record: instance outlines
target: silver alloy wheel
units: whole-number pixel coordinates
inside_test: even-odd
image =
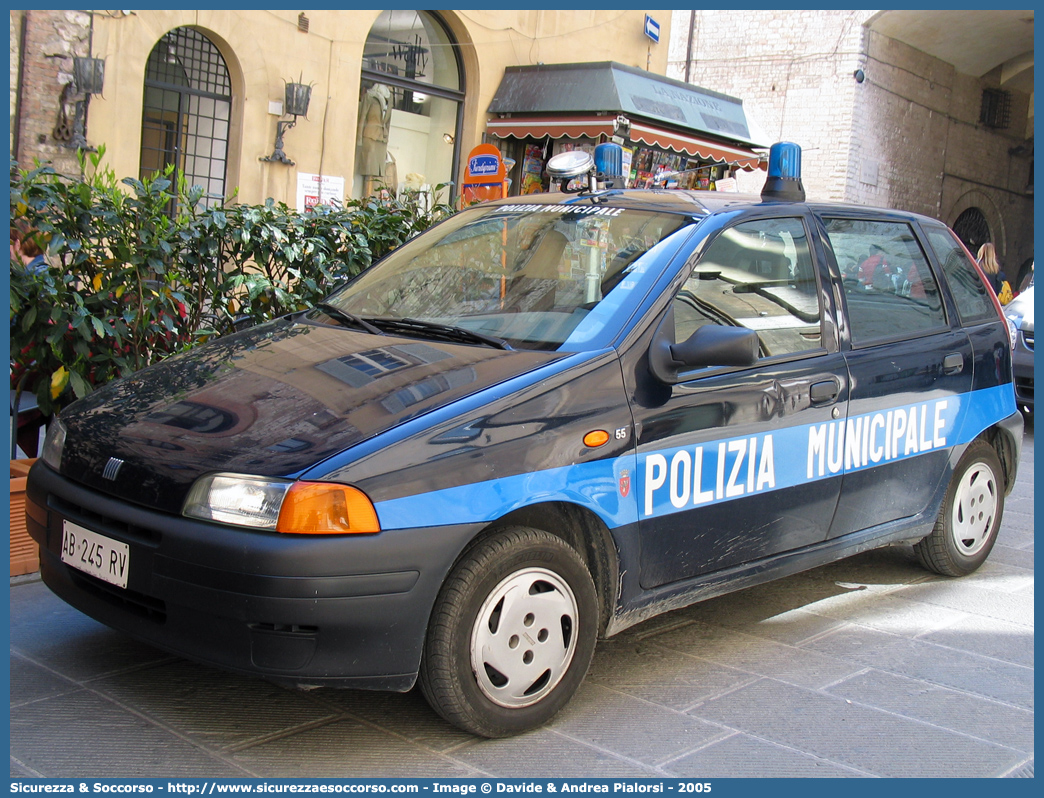
[[[954,543],[958,551],[965,556],[972,556],[979,552],[989,540],[998,508],[998,485],[993,471],[986,463],[980,462],[973,465],[962,477],[955,494],[951,512],[951,526]]]
[[[505,708],[519,708],[535,704],[553,690],[568,670],[576,649],[578,614],[577,600],[568,584],[555,573],[544,568],[534,567],[515,572],[499,583],[486,599],[476,617],[471,637],[471,663],[480,691],[492,702]]]

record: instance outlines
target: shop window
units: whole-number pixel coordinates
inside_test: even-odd
[[[152,50],[146,65],[139,174],[143,179],[173,165],[175,181],[183,177],[188,186],[199,185],[204,189],[204,204],[218,204],[224,199],[232,100],[231,83],[227,65],[217,48],[205,35],[193,29],[181,27],[166,33]]]
[[[463,71],[456,45],[445,26],[434,14],[419,11],[391,10],[382,12],[370,31],[364,48],[356,148],[356,171],[355,196],[370,196],[407,190],[425,191],[453,181],[459,157],[456,143],[459,138],[464,90]]]
[[[825,219],[827,233],[842,275],[853,344],[858,345],[875,340],[918,335],[945,327],[946,321],[937,284],[926,259],[911,228],[905,223],[847,219]]]
[[[622,155],[623,183],[614,187],[633,188],[661,188],[695,190],[716,190],[719,182],[731,176],[737,169],[725,163],[706,160],[700,157],[646,146],[633,142],[624,147]],[[581,136],[575,139],[536,139],[498,138],[495,142],[505,156],[518,164],[509,173],[509,195],[523,195],[553,190],[545,172],[546,164],[550,158],[563,152],[580,150],[593,155],[599,139]]]

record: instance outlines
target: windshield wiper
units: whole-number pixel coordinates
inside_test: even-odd
[[[390,318],[373,318],[365,320],[383,329],[397,332],[412,333],[448,340],[469,343],[479,343],[503,350],[513,349],[505,340],[462,327],[409,318],[394,319]]]
[[[372,334],[379,335],[385,334],[378,327],[367,321],[343,310],[327,302],[319,302],[313,307],[346,325],[353,325],[359,327]]]

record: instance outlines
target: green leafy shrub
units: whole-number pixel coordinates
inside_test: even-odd
[[[11,386],[33,391],[45,415],[105,383],[220,333],[310,307],[340,283],[360,273],[389,251],[453,211],[449,206],[415,193],[388,200],[350,200],[342,206],[317,206],[300,213],[270,199],[262,205],[228,204],[205,208],[200,187],[173,186],[169,171],[144,180],[117,178],[110,168],[99,168],[105,150],[80,156],[84,177],[76,182],[63,178],[47,165],[23,172],[11,164],[11,222],[30,227],[47,250],[47,266],[37,272],[11,257]]]
[[[170,179],[161,175],[145,181],[123,180],[129,191],[123,191],[111,170],[96,170],[103,151],[90,156],[94,170],[83,181],[69,182],[46,165],[12,178],[10,195],[12,223],[21,219],[47,248],[48,266],[36,272],[11,259],[11,375],[14,388],[34,390],[40,409],[47,415],[71,397],[87,395],[93,387],[133,371],[183,348],[192,338],[184,323],[187,307],[178,282],[168,270],[177,246],[177,220],[168,217]]]
[[[226,332],[238,324],[254,324],[313,306],[339,284],[355,276],[396,247],[453,212],[449,205],[432,202],[430,196],[413,192],[389,199],[350,200],[343,205],[318,205],[299,213],[271,199],[262,205],[228,205],[217,208],[200,208],[201,191],[196,187],[181,194],[189,217],[180,230],[179,267],[185,281],[183,293],[192,296],[190,328],[196,331]]]

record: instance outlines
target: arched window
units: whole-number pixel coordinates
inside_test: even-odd
[[[952,229],[974,256],[981,245],[992,240],[991,232],[987,220],[979,208],[971,207],[962,212],[954,222]]]
[[[364,48],[360,94],[359,125],[357,135],[355,196],[369,196],[384,190],[430,187],[453,180],[459,156],[457,142],[459,138],[464,90],[463,70],[457,46],[444,24],[432,13],[410,10],[383,11],[369,32]]]
[[[231,103],[231,83],[227,66],[216,46],[203,33],[181,26],[165,34],[153,49],[146,66],[139,175],[143,178],[174,164],[174,180],[183,175],[188,186],[203,186],[206,204],[218,203],[224,198]]]

